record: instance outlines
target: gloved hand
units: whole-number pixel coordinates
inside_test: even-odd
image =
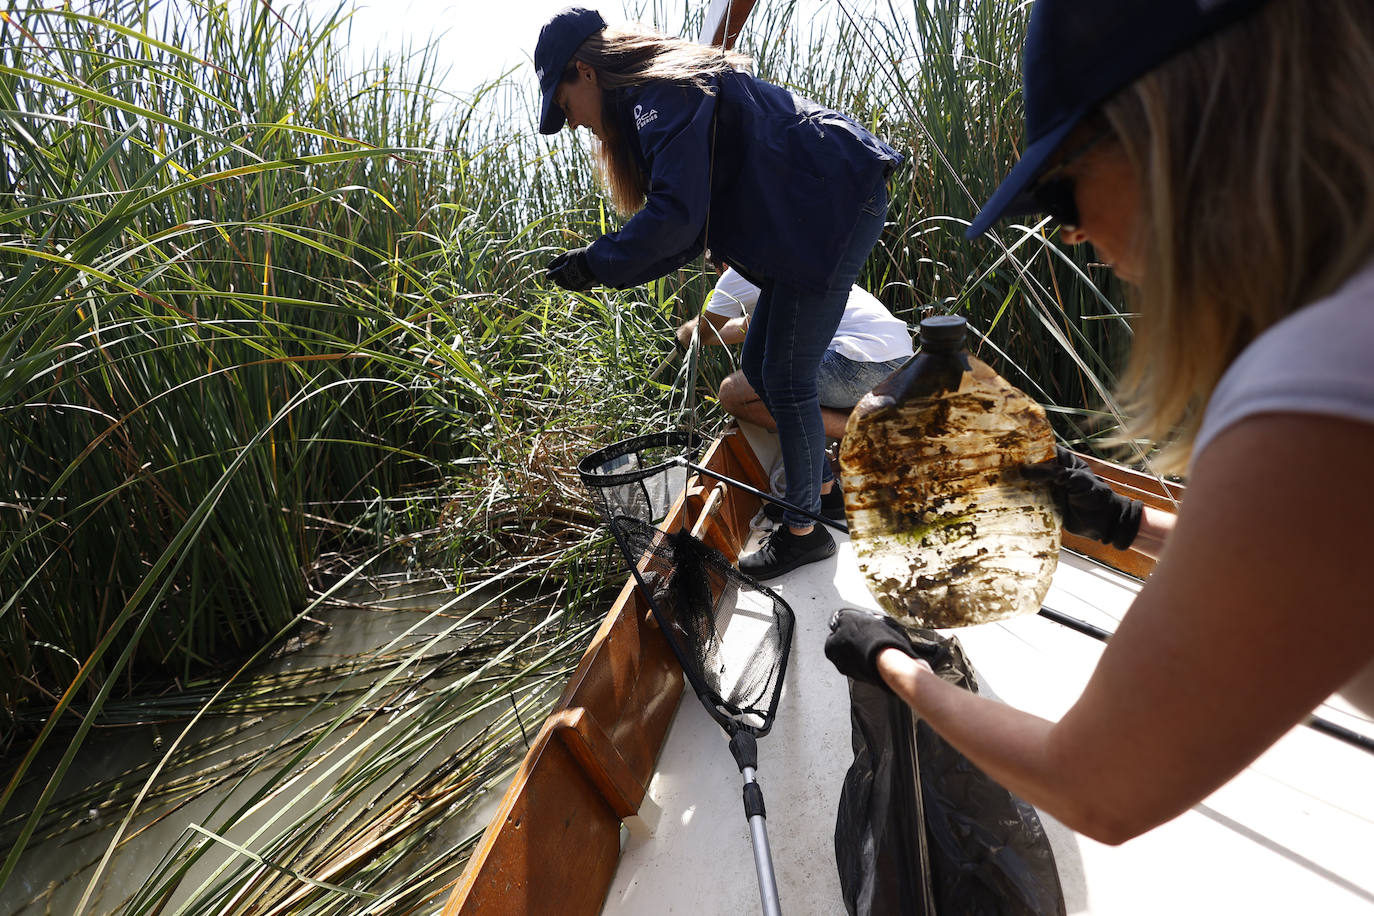
[[[1050,483],[1052,497],[1063,519],[1064,528],[1074,534],[1092,538],[1121,550],[1127,549],[1134,540],[1138,532],[1143,512],[1143,503],[1117,493],[1075,454],[1061,446],[1056,446],[1056,458],[1050,462],[1022,467],[1026,479]]]
[[[825,642],[825,655],[841,673],[856,680],[876,685],[892,692],[878,672],[877,657],[885,648],[895,648],[913,658],[935,664],[949,651],[942,646],[914,643],[899,623],[888,616],[870,611],[851,608],[841,608],[834,612],[830,621],[830,633]]]
[[[553,259],[547,266],[547,279],[565,289],[573,291],[584,291],[596,285],[597,281],[590,268],[587,257],[587,247],[567,251]]]

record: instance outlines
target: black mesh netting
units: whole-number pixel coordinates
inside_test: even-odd
[[[689,681],[711,715],[730,733],[742,728],[761,737],[771,728],[787,665],[794,624],[793,612],[777,594],[735,569],[726,556],[684,531],[662,532],[653,525],[664,518],[685,486],[690,470],[677,461],[698,450],[701,441],[691,434],[675,432],[642,436],[623,441],[591,454],[578,465],[581,478],[612,532]]]
[[[648,594],[655,614],[712,716],[728,728],[744,726],[758,736],[766,734],[771,726],[785,674],[794,625],[793,612],[778,595],[736,570],[723,555],[682,530],[665,534],[637,520],[623,517],[614,520],[611,527],[629,556],[640,558],[638,575]]]
[[[690,471],[676,459],[694,460],[704,441],[695,434],[677,431],[644,435],[620,441],[588,455],[579,463],[579,473],[603,519],[609,523],[617,518],[626,517],[653,524],[662,520],[684,488]]]

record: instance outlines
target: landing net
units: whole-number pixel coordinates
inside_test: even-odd
[[[734,568],[726,556],[684,531],[664,532],[653,526],[664,518],[686,485],[688,471],[674,459],[692,460],[685,454],[697,445],[690,434],[668,433],[632,438],[593,453],[581,462],[578,469],[684,672],[708,712],[730,735],[742,729],[760,737],[771,729],[786,670],[794,626],[793,612],[776,593]]]

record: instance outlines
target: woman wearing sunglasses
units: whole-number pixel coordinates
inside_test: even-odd
[[[1049,722],[952,687],[930,673],[900,629],[883,618],[847,611],[836,615],[826,652],[845,674],[885,685],[990,775],[1082,833],[1118,844],[1180,814],[1224,784],[1333,692],[1374,714],[1374,607],[1363,575],[1374,540],[1374,486],[1367,480],[1374,450],[1374,5],[1362,0],[1217,0],[1036,0],[1023,59],[1028,145],[1021,159],[969,228],[974,238],[1003,216],[1048,210],[1061,224],[1062,242],[1087,243],[1131,286],[1135,336],[1121,394],[1135,425],[1125,435],[1160,444],[1159,467],[1188,474],[1187,493],[1172,531],[1068,461],[1040,471],[1056,485],[1068,528],[1118,545],[1163,540],[1158,561],[1079,699],[1058,722]]]
[[[741,370],[776,422],[787,481],[786,500],[818,514],[822,487],[832,479],[817,391],[817,370],[843,314],[851,288],[883,228],[887,206],[886,180],[902,157],[852,120],[739,70],[746,58],[655,33],[610,29],[595,11],[571,8],[556,14],[541,31],[534,59],[542,92],[541,133],[585,125],[597,137],[600,168],[619,211],[635,214],[617,231],[555,258],[547,276],[561,287],[581,291],[597,284],[624,289],[666,275],[699,255],[706,246],[761,289],[741,355]],[[784,525],[769,535],[759,550],[740,559],[740,569],[762,580],[832,556],[836,547],[828,532],[803,514],[787,510]]]

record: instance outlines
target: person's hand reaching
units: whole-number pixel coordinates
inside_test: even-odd
[[[892,692],[879,674],[877,660],[883,649],[894,648],[928,666],[935,665],[948,650],[937,644],[914,643],[900,624],[890,617],[876,612],[851,608],[841,608],[833,614],[830,623],[830,633],[825,642],[825,654],[840,672],[855,680],[873,684]]]
[[[597,281],[589,265],[587,257],[587,247],[567,251],[553,259],[547,266],[547,276],[549,280],[562,288],[572,291],[585,291],[596,285]]]

